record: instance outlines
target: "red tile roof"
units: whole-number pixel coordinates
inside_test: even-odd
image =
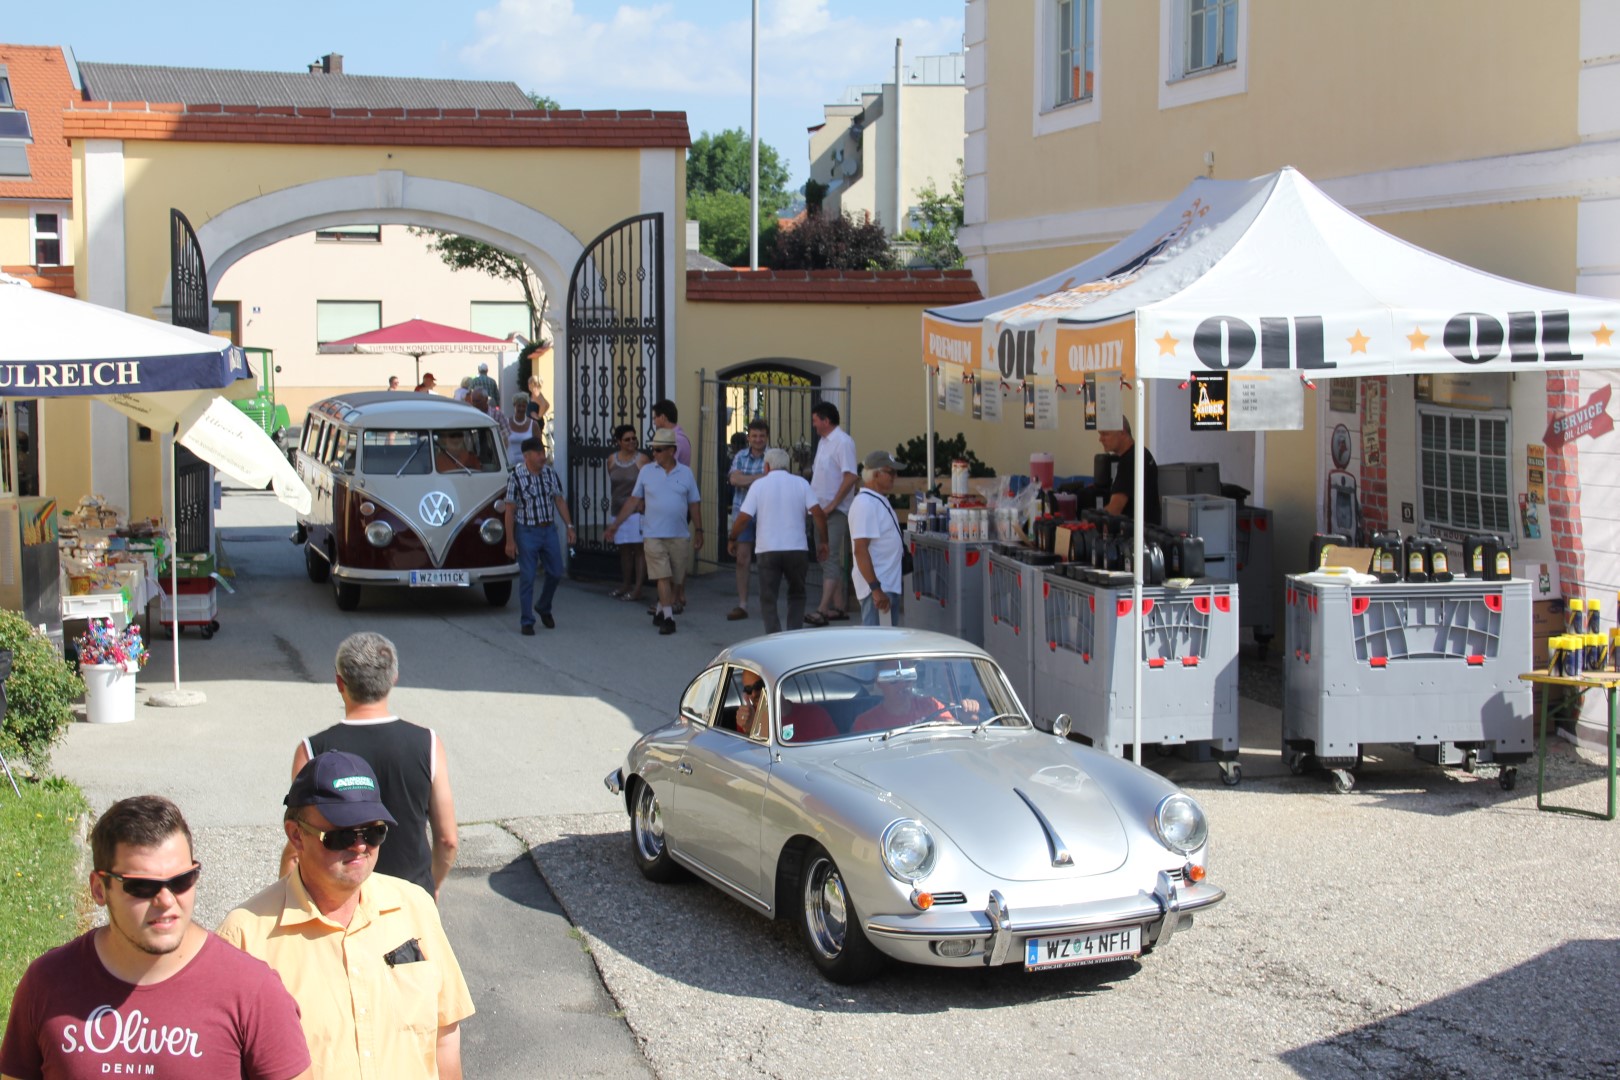
[[[64,118],[67,138],[108,138],[138,140],[303,144],[480,146],[499,147],[660,147],[684,149],[691,144],[685,112],[600,110],[386,109],[78,101]]]
[[[28,113],[34,143],[28,147],[31,180],[0,181],[0,198],[72,199],[71,150],[63,135],[63,112],[78,95],[61,48],[0,44],[0,64],[6,65],[15,107]]]
[[[935,306],[975,301],[984,298],[969,270],[918,269],[889,271],[687,270],[687,300],[693,301],[769,303],[923,304]]]

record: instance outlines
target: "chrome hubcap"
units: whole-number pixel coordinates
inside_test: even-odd
[[[637,797],[634,824],[636,844],[643,857],[649,861],[656,859],[664,852],[664,827],[660,805],[650,784],[642,783]]]
[[[805,880],[804,893],[805,914],[813,943],[819,952],[830,958],[838,956],[843,949],[847,933],[848,901],[842,879],[835,865],[828,859],[816,859]]]

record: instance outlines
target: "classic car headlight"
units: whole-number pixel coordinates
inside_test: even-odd
[[[929,830],[920,822],[910,819],[900,819],[890,824],[885,830],[881,843],[883,861],[889,873],[904,882],[914,882],[926,878],[934,868],[937,850]]]
[[[1207,822],[1201,809],[1187,794],[1175,793],[1162,800],[1157,808],[1155,818],[1156,829],[1161,840],[1167,847],[1181,854],[1189,855],[1203,847],[1207,841]]]
[[[366,540],[375,547],[381,548],[387,546],[392,540],[394,536],[394,529],[385,521],[374,521],[367,525],[365,532]]]
[[[504,537],[504,524],[500,519],[488,518],[480,525],[479,532],[480,537],[485,543],[493,545],[501,541]]]

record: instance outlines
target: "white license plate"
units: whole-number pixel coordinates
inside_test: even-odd
[[[1057,968],[1115,961],[1138,956],[1141,951],[1141,928],[1138,926],[1069,937],[1051,937],[1031,938],[1026,940],[1026,970]]]
[[[468,572],[461,570],[437,570],[433,571],[410,571],[409,586],[416,587],[466,586],[470,584]]]

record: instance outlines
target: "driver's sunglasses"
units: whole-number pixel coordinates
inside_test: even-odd
[[[764,687],[763,682],[748,683],[744,682],[741,688],[743,694],[751,696],[761,692]]]
[[[385,841],[389,828],[386,823],[380,822],[368,825],[323,831],[319,830],[300,819],[294,818],[294,823],[312,835],[316,836],[327,850],[338,852],[354,847],[356,843],[363,842],[369,847],[375,848]]]
[[[194,864],[190,870],[166,879],[157,879],[127,876],[111,871],[97,871],[102,877],[119,880],[126,894],[135,899],[146,900],[154,899],[166,888],[176,897],[193,890],[199,877],[201,866],[200,862]]]

